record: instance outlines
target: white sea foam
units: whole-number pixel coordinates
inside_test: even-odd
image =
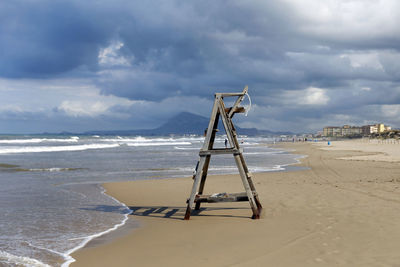
[[[65,171],[74,170],[71,168],[60,168],[55,167],[51,168],[37,168],[29,169],[29,171],[45,171],[54,172]]]
[[[199,142],[204,140],[204,138],[194,137],[180,137],[176,138],[164,137],[160,137],[154,138],[138,136],[133,138],[121,137],[118,136],[117,138],[107,138],[101,139],[98,141],[111,142],[124,142],[145,143],[153,143],[162,142],[160,143],[169,142]]]
[[[254,173],[260,172],[264,172],[279,171],[285,170],[286,169],[282,167],[285,165],[280,166],[282,165],[276,165],[272,167],[249,167],[249,170]]]
[[[254,152],[248,152],[244,151],[244,155],[267,155],[271,154],[269,155],[281,154],[285,152],[286,151],[270,151]]]
[[[175,146],[174,149],[179,150],[198,150],[201,148],[195,147],[181,147]]]
[[[148,142],[144,143],[135,142],[129,143],[130,142],[126,143],[128,146],[163,146],[180,145],[191,145],[191,143],[189,142],[156,142],[152,143]]]
[[[65,142],[69,143],[69,142],[73,143],[78,142],[79,138],[80,137],[72,137],[68,139],[59,139],[55,138],[51,139],[47,138],[41,138],[23,139],[10,139],[0,140],[0,143],[5,144],[18,144],[33,143],[52,142]]]
[[[230,174],[237,173],[238,171],[237,166],[215,166],[213,167],[209,167],[209,172],[214,173],[226,174]],[[285,170],[284,166],[287,166],[285,165],[274,165],[276,166],[269,167],[249,166],[249,170],[254,173],[261,172],[265,172],[278,171]],[[195,168],[177,168],[179,169],[171,170],[164,170],[164,172],[167,172],[174,171],[178,170],[182,172],[193,172]],[[290,165],[292,164],[287,164]]]
[[[14,255],[4,251],[0,251],[0,263],[2,262],[12,265],[22,266],[37,267],[52,267],[35,259],[34,259],[27,257]]]
[[[121,222],[106,230],[89,236],[85,236],[74,238],[68,240],[83,240],[80,244],[73,248],[63,253],[47,248],[36,246],[29,244],[31,246],[40,249],[45,250],[58,255],[62,256],[66,261],[60,267],[68,267],[72,263],[76,261],[71,255],[71,254],[84,247],[88,243],[95,238],[99,237],[116,230],[125,224],[129,217],[128,217],[132,212],[128,206],[111,196],[106,194],[106,191],[103,187],[101,193],[112,199],[117,203],[123,206],[126,210],[123,220]],[[37,262],[43,265],[37,265],[29,264],[24,266],[43,267],[50,267],[49,265],[45,264],[33,259],[29,259],[33,262]],[[0,252],[0,260],[2,259],[1,250]],[[25,258],[24,256],[20,258]]]
[[[72,151],[79,151],[93,149],[100,149],[117,147],[120,145],[118,144],[88,144],[84,145],[80,145],[62,146],[43,146],[21,147],[8,147],[0,148],[0,154],[5,154],[26,153],[50,152]]]
[[[106,194],[106,190],[104,189],[103,188],[102,193],[112,199],[116,202],[120,204],[124,207],[126,208],[127,212],[124,217],[124,218],[121,223],[115,225],[107,230],[104,231],[90,236],[84,237],[82,237],[83,241],[77,246],[69,250],[63,254],[63,255],[66,260],[61,266],[62,267],[67,267],[72,263],[76,261],[71,255],[73,253],[78,250],[82,248],[89,242],[93,239],[113,231],[117,229],[125,224],[129,217],[128,216],[132,213],[132,209],[131,211],[128,206],[111,196]]]

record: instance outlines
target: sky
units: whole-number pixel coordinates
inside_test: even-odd
[[[248,84],[252,105],[247,117],[239,115],[234,120],[240,127],[253,127],[275,131],[312,132],[321,131],[324,126],[361,125],[381,122],[400,129],[400,0],[279,0],[259,1],[247,0],[195,1],[173,0],[164,1],[100,0],[75,1],[33,0],[1,0],[0,5],[0,133],[28,133],[155,128],[179,112],[185,111],[209,117],[215,92],[239,92]],[[250,105],[246,98],[244,105]]]

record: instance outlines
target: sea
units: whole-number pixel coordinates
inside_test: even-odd
[[[126,223],[130,210],[122,203],[107,195],[101,185],[105,182],[126,181],[180,177],[187,179],[192,176],[198,159],[198,152],[204,141],[204,136],[174,136],[160,137],[83,135],[79,136],[55,135],[0,135],[0,266],[67,266],[75,260],[70,256],[73,252],[86,245],[90,240],[117,229]],[[276,141],[272,138],[240,136],[239,139],[244,150],[244,157],[251,172],[285,171],[301,157],[282,150],[272,148],[268,145]],[[232,155],[219,155],[211,158],[209,174],[222,174],[237,173],[237,169]],[[217,136],[214,147],[224,147],[225,136]],[[186,198],[182,198],[182,205],[185,205]]]

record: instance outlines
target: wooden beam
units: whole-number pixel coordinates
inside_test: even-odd
[[[221,193],[210,195],[197,195],[195,199],[195,202],[215,203],[220,202],[237,202],[248,201],[248,196],[246,192],[241,192],[243,193]],[[253,192],[254,195],[258,194],[255,192]]]
[[[243,100],[248,91],[248,86],[246,85],[243,91],[241,96],[239,96],[235,102],[232,107],[232,110],[229,112],[228,113],[229,118],[232,118],[233,115],[237,107],[238,109],[239,105]]]
[[[217,93],[214,95],[224,97],[229,97],[240,96],[244,95],[244,93]]]
[[[233,112],[232,113],[232,114],[237,113],[245,113],[246,111],[244,107],[238,107],[236,108],[235,108]],[[225,108],[225,112],[228,113],[230,113],[232,109],[233,108]]]
[[[213,155],[228,154],[232,154],[234,155],[243,153],[243,151],[240,147],[240,149],[216,149],[204,150],[200,150],[199,154],[200,156]]]

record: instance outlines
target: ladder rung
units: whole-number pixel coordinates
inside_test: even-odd
[[[242,92],[240,93],[215,93],[216,96],[229,97],[238,96],[242,96],[246,94]]]
[[[229,148],[229,149],[222,148],[220,149],[202,150],[200,150],[199,155],[202,156],[218,154],[231,154],[238,155],[244,152],[243,151],[240,147],[240,149],[233,149]]]
[[[235,202],[248,201],[248,197],[246,192],[241,192],[243,193],[221,193],[210,195],[197,195],[195,198],[195,202],[217,203],[218,202]],[[253,196],[257,196],[257,192],[253,191]]]
[[[238,107],[232,112],[235,113],[245,113],[246,111],[244,107]],[[225,112],[228,113],[230,112],[232,108],[225,108]]]

